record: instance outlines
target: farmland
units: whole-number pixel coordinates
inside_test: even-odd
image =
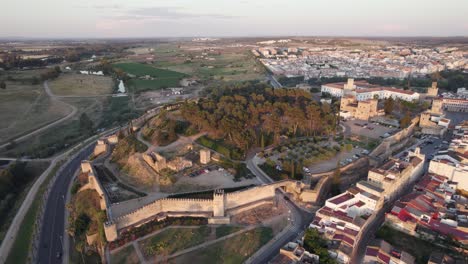
[[[111,78],[106,76],[83,75],[77,74],[63,74],[55,80],[49,82],[49,86],[52,91],[55,95],[62,96],[91,96],[96,95],[111,94],[113,89],[113,82]]]
[[[64,104],[60,102],[50,100],[43,89],[41,85],[20,84],[22,82],[7,82],[7,90],[0,90],[0,110],[2,114],[0,117],[0,122],[3,126],[0,130],[0,142],[7,142],[12,139],[29,132],[63,117],[70,113],[71,109]]]
[[[186,74],[174,71],[156,68],[149,65],[142,64],[138,63],[118,63],[113,65],[114,67],[123,71],[133,77],[129,82],[129,88],[135,93],[139,93],[144,91],[153,90],[158,90],[164,88],[175,87],[179,87],[179,81],[183,78],[187,76]],[[146,77],[143,79],[136,77]]]
[[[137,63],[118,63],[113,65],[115,66],[113,67],[120,69],[129,74],[134,75],[139,77],[143,76],[148,75],[155,78],[182,78],[186,75],[185,74],[173,71],[161,69],[156,68],[148,65]]]

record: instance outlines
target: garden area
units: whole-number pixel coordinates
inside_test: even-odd
[[[336,157],[338,153],[353,150],[345,147],[345,145],[341,146],[336,142],[323,141],[319,138],[308,138],[301,140],[293,140],[288,143],[284,143],[267,151],[261,152],[258,156],[265,158],[265,162],[259,166],[260,168],[271,177],[275,180],[294,179],[299,180],[303,178],[304,174],[309,173],[309,168],[305,172],[303,168],[314,167],[316,163],[321,163],[324,161],[328,161]],[[337,161],[334,161],[332,165],[336,167]]]

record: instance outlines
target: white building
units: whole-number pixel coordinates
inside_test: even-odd
[[[400,99],[406,101],[410,101],[419,100],[420,94],[412,91],[399,89],[391,87],[382,87],[375,85],[370,84],[365,81],[356,81],[355,83],[353,79],[349,79],[345,84],[345,82],[325,84],[321,86],[321,93],[325,92],[330,94],[335,97],[341,97],[344,95],[352,95],[356,97],[357,101],[363,101],[376,98],[379,99],[384,99],[392,97],[394,99]]]

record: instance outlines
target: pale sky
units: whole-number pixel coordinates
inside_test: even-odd
[[[150,37],[237,36],[468,36],[468,0],[288,0],[112,0],[0,0],[0,37],[17,37],[71,38]]]

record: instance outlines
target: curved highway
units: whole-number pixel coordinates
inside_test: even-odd
[[[65,207],[65,199],[67,188],[72,180],[74,174],[79,168],[82,160],[84,160],[88,158],[92,152],[95,144],[91,144],[91,145],[81,150],[79,154],[69,161],[62,171],[57,177],[51,188],[45,207],[43,218],[38,251],[38,263],[43,264],[62,263],[61,255],[63,251],[64,223],[65,223],[64,215]]]

